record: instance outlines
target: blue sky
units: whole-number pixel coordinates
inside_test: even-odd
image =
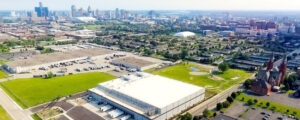
[[[73,4],[77,6],[77,8],[81,7],[86,8],[89,4],[93,8],[97,8],[101,10],[120,8],[132,10],[148,10],[152,9],[157,10],[300,10],[300,0],[0,0],[0,10],[33,10],[33,7],[38,5],[40,1],[44,3],[44,6],[48,6],[52,10],[69,10],[71,5]]]

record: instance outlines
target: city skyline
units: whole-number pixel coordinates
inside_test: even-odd
[[[87,8],[90,4],[93,9],[108,10],[112,10],[116,8],[128,9],[129,10],[270,10],[299,11],[300,9],[300,1],[294,0],[286,0],[284,3],[280,0],[221,0],[197,0],[177,1],[175,2],[171,0],[163,0],[158,2],[158,0],[129,0],[131,1],[113,0],[108,1],[100,0],[59,0],[61,1],[55,0],[45,0],[41,1],[35,0],[28,0],[24,1],[16,0],[12,0],[8,1],[0,3],[0,10],[33,10],[33,7],[38,5],[38,2],[43,2],[45,7],[46,5],[51,10],[70,10],[71,5],[75,5],[79,7]]]

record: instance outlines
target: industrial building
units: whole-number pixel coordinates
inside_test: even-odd
[[[117,79],[102,83],[101,83],[95,88],[89,89],[89,95],[94,99],[102,103],[104,107],[99,110],[104,112],[111,111],[115,112],[107,112],[112,119],[123,115],[128,116],[135,120],[164,120],[169,119],[179,114],[183,111],[204,99],[205,92],[204,88],[189,84],[183,82],[160,76],[141,72],[136,72],[138,73],[123,76]]]
[[[159,63],[156,63],[142,59],[137,58],[133,57],[124,57],[126,58],[122,58],[111,61],[111,64],[118,66],[126,67],[126,68],[139,70],[140,71],[148,69],[153,68],[159,65]]]
[[[41,54],[32,56],[25,59],[19,59],[9,62],[8,62],[1,66],[6,70],[11,73],[18,73],[29,72],[34,69],[37,69],[41,67],[47,67],[53,65],[57,65],[57,64],[69,62],[79,60],[95,58],[100,57],[106,55],[114,54],[116,52],[111,50],[100,48],[85,48],[87,49],[72,50],[64,52],[58,52],[47,54]]]

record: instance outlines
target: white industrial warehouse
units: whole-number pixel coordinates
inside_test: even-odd
[[[139,120],[165,120],[170,118],[180,113],[184,110],[203,100],[205,94],[205,90],[204,88],[189,84],[183,82],[160,76],[141,72],[136,72],[138,73],[123,76],[117,79],[99,84],[96,88],[90,89],[89,92],[90,96],[98,101],[103,103],[106,107],[102,108],[105,112],[108,108],[115,112],[107,113],[113,118],[117,117],[120,115],[129,115],[132,119]]]

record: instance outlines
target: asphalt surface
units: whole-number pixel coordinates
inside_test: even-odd
[[[33,120],[30,115],[30,112],[25,110],[24,110],[13,101],[0,87],[0,105],[3,106],[3,107],[10,116],[15,120]]]

